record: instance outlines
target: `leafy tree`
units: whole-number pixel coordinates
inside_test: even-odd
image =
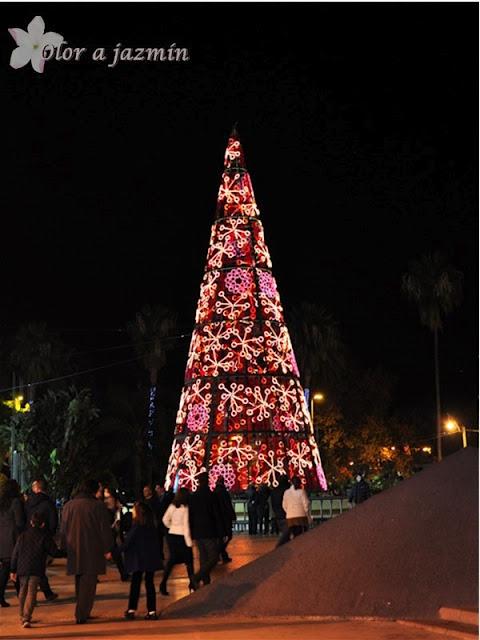
[[[437,454],[439,462],[442,458],[442,429],[439,362],[439,333],[443,326],[444,317],[451,313],[455,307],[459,305],[462,298],[463,274],[448,263],[443,255],[439,252],[434,252],[411,262],[409,272],[404,274],[402,278],[402,291],[417,304],[421,323],[433,332],[434,342],[434,366],[436,409]]]
[[[146,399],[142,389],[133,390],[126,386],[117,384],[109,386],[104,403],[105,416],[100,419],[97,438],[98,446],[101,453],[100,468],[109,470],[113,475],[117,483],[133,488],[135,495],[139,490],[142,483],[148,479],[145,475],[146,467],[144,440],[144,427],[145,421]]]
[[[9,425],[12,417],[12,410],[10,409],[0,400],[0,471],[4,460],[6,460],[10,449],[11,441],[11,430]]]
[[[376,489],[386,488],[412,472],[412,458],[408,443],[412,436],[412,428],[392,412],[393,380],[381,367],[363,372],[352,370],[339,387],[336,400],[327,399],[321,410],[316,413],[316,420],[320,437],[319,445],[326,477],[333,490],[344,490],[358,472],[365,473]]]
[[[54,495],[61,497],[67,497],[79,479],[85,475],[98,472],[98,454],[96,440],[96,428],[99,412],[93,401],[90,389],[80,389],[72,386],[67,390],[54,391],[49,390],[34,403],[30,412],[14,416],[16,423],[18,448],[22,453],[30,477],[27,480],[39,475],[44,477],[48,482]]]

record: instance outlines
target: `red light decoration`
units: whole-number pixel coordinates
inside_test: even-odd
[[[271,272],[271,262],[249,175],[246,169],[243,150],[235,130],[229,139],[225,155],[225,164],[217,200],[216,219],[212,229],[204,277],[202,282],[179,407],[172,449],[166,476],[166,488],[179,485],[195,490],[198,485],[198,475],[208,469],[210,486],[214,486],[218,476],[223,476],[227,488],[234,491],[243,490],[251,483],[278,486],[280,477],[297,475],[309,489],[327,488],[326,482],[288,331],[285,323],[276,281]]]

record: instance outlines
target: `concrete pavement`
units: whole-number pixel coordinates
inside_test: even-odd
[[[65,560],[58,560],[48,569],[52,587],[59,595],[59,600],[47,604],[43,598],[43,594],[39,593],[39,605],[34,613],[34,622],[31,629],[23,629],[19,623],[17,601],[12,588],[6,594],[12,607],[0,609],[0,639],[5,640],[15,640],[26,637],[33,640],[48,639],[86,638],[151,640],[158,635],[164,640],[314,640],[432,640],[439,635],[414,628],[408,628],[391,621],[338,621],[289,618],[259,619],[245,617],[225,620],[217,617],[191,620],[162,619],[161,612],[168,604],[188,594],[186,572],[183,566],[176,567],[169,581],[169,597],[157,595],[157,607],[161,617],[158,621],[144,621],[145,599],[142,591],[139,609],[139,619],[130,622],[123,619],[123,613],[127,605],[129,583],[122,583],[115,568],[111,565],[106,576],[101,576],[93,614],[95,618],[85,625],[76,625],[73,620],[74,602],[74,590],[72,578],[65,575]],[[276,539],[269,537],[250,538],[245,535],[234,536],[230,550],[234,561],[227,565],[219,565],[212,576],[232,571],[272,549]],[[160,574],[156,581],[157,587],[160,580]]]

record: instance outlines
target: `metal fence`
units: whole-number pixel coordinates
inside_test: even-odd
[[[351,505],[347,498],[342,498],[331,496],[323,496],[321,497],[314,497],[310,498],[310,511],[314,524],[336,517],[351,509]],[[248,509],[247,505],[248,501],[246,498],[233,498],[233,503],[237,519],[234,525],[234,530],[238,532],[248,531]],[[270,520],[274,517],[270,512]]]

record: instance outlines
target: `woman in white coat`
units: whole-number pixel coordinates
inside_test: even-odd
[[[282,506],[286,514],[286,522],[288,530],[288,535],[281,539],[277,546],[286,542],[292,537],[295,537],[308,530],[309,525],[311,521],[311,517],[309,511],[310,503],[306,492],[302,487],[299,477],[293,477],[291,481],[291,487],[284,492]]]
[[[163,577],[159,590],[162,595],[168,596],[167,585],[168,578],[174,565],[179,564],[185,564],[190,581],[189,586],[190,591],[194,590],[198,587],[194,580],[192,542],[189,525],[188,492],[187,488],[180,488],[176,493],[172,502],[167,509],[162,519],[163,523],[168,530],[166,538],[169,551],[169,557],[166,563]]]

